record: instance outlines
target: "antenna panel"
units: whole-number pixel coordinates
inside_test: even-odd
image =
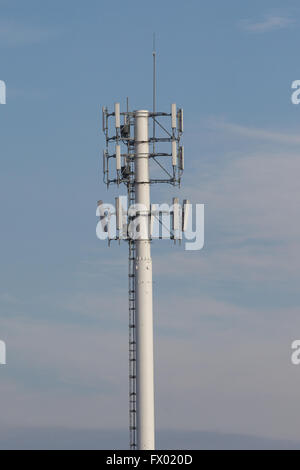
[[[106,109],[104,105],[102,108],[102,129],[104,133],[106,125],[105,121],[106,115]]]
[[[172,227],[174,231],[175,232],[177,232],[179,229],[179,199],[174,197],[173,200],[173,227]],[[174,238],[175,237],[175,233],[174,234]]]
[[[116,144],[116,168],[117,170],[121,170],[121,149],[119,144]]]
[[[179,162],[180,168],[183,172],[184,168],[184,146],[181,146],[180,149],[179,158]]]
[[[118,130],[120,127],[120,103],[115,103],[115,126]]]
[[[123,209],[120,196],[115,198],[116,210],[116,226],[118,231],[122,232],[123,228]]]
[[[183,109],[181,109],[183,108],[179,109],[178,116],[178,129],[180,133],[183,133]]]
[[[176,104],[172,104],[171,107],[171,113],[172,129],[175,130],[176,128]]]
[[[106,150],[103,150],[103,172],[105,175],[106,171]]]
[[[182,231],[184,232],[186,231],[189,217],[190,203],[190,201],[188,200],[184,200],[183,203],[183,209],[182,226]]]
[[[177,164],[177,142],[176,140],[172,140],[172,165],[175,167]]]

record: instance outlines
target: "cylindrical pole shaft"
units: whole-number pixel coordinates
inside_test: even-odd
[[[136,238],[136,262],[135,266],[136,282],[136,332],[137,362],[136,366],[137,396],[137,445],[140,450],[148,449],[153,451],[155,447],[154,424],[154,376],[153,353],[153,314],[152,291],[152,265],[149,234],[150,194],[149,169],[149,156],[148,127],[149,115],[148,111],[140,110],[135,113],[135,188],[137,209],[141,208],[139,215],[142,233],[141,238]]]

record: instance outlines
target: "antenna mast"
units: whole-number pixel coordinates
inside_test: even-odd
[[[155,33],[153,33],[153,116],[155,115],[156,111],[156,48]],[[155,153],[155,120],[153,117],[153,142],[152,146],[153,154]]]
[[[116,198],[116,207],[114,212],[105,209],[102,201],[97,202],[100,207],[100,218],[109,243],[113,240],[123,240],[128,242],[129,250],[129,427],[130,449],[155,449],[154,402],[153,332],[152,268],[151,245],[154,239],[168,238],[181,241],[185,217],[185,205],[182,209],[178,202],[178,198],[174,198],[169,215],[169,228],[166,236],[166,225],[162,218],[166,212],[150,202],[150,188],[152,184],[167,183],[173,186],[180,186],[184,165],[184,151],[180,141],[183,131],[183,111],[172,104],[170,112],[156,112],[156,50],[154,33],[153,40],[153,111],[143,110],[130,111],[127,98],[126,111],[121,112],[119,103],[115,103],[113,112],[109,112],[105,106],[102,110],[103,123],[102,127],[106,138],[106,147],[103,153],[103,171],[104,181],[108,188],[110,184],[124,184],[127,189],[128,208],[123,205],[124,196]],[[158,175],[151,178],[150,165],[151,160],[157,164]],[[169,142],[170,150],[166,152],[156,148]],[[167,124],[161,124],[162,119],[172,120],[168,131]],[[152,136],[149,136],[149,119],[152,119]]]

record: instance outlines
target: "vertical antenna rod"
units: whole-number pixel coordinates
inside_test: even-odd
[[[156,48],[155,37],[155,33],[153,33],[153,114],[157,113],[156,112]],[[155,131],[155,116],[153,116],[153,155],[155,152],[155,136],[156,138]]]

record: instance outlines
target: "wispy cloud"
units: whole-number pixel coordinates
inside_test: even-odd
[[[18,46],[36,44],[54,37],[58,34],[58,31],[51,30],[20,22],[14,20],[10,20],[2,19],[0,22],[0,43],[1,47],[14,47]]]
[[[276,143],[286,144],[293,145],[300,145],[300,136],[295,133],[281,132],[261,128],[257,128],[249,127],[234,123],[231,123],[224,120],[216,119],[210,119],[206,125],[209,128],[230,133],[257,140],[264,140]]]
[[[256,33],[263,33],[286,28],[292,25],[295,21],[289,17],[268,15],[264,20],[256,22],[252,22],[251,20],[243,20],[239,22],[240,27],[246,31]]]

